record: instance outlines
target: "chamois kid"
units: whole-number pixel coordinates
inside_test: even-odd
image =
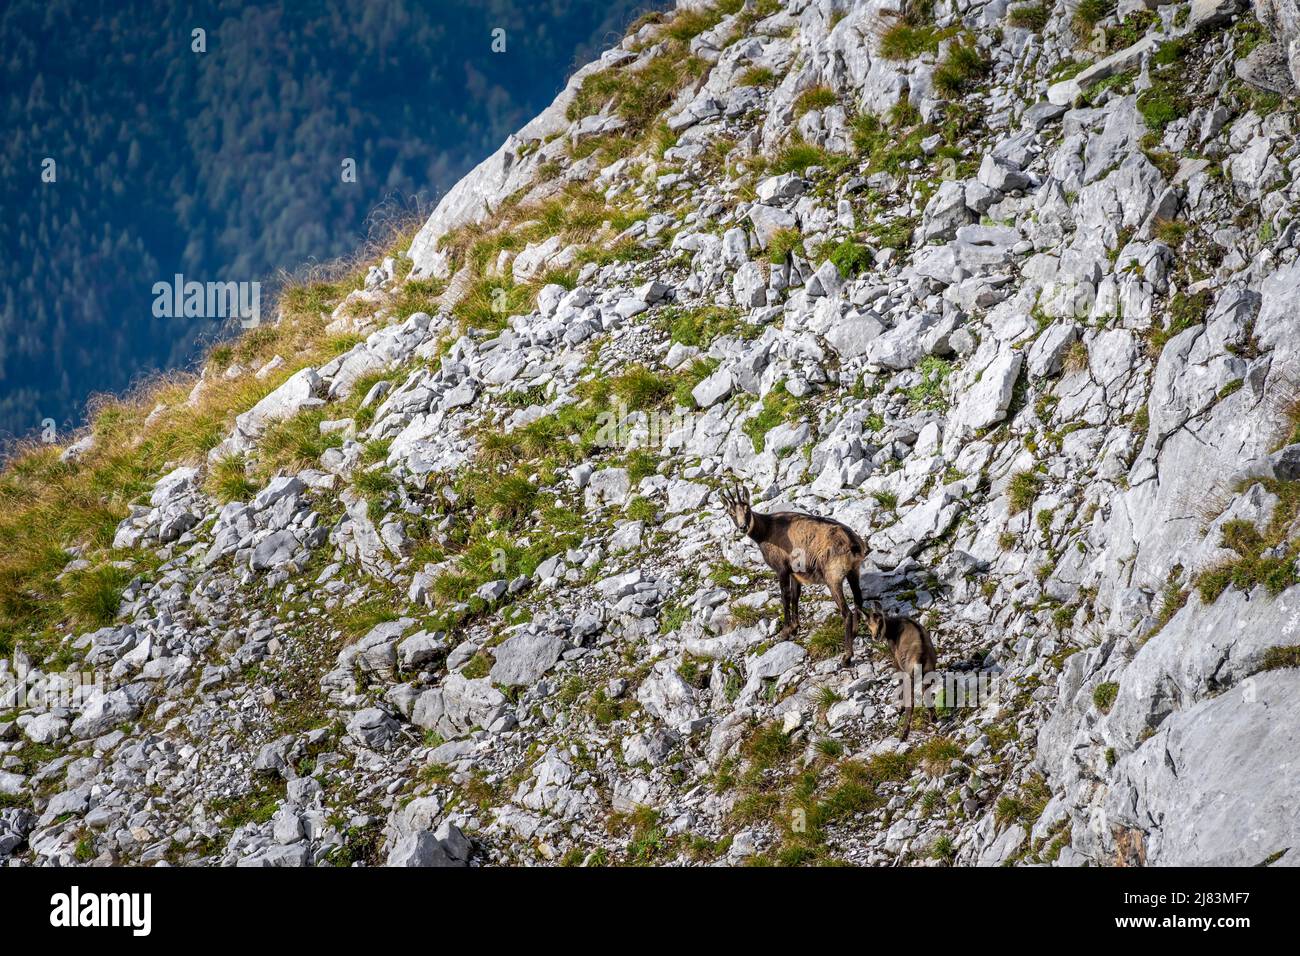
[[[877,601],[863,608],[868,635],[872,641],[885,640],[895,666],[904,676],[904,714],[901,725],[900,740],[906,740],[910,732],[915,696],[922,693],[924,676],[937,670],[937,654],[926,628],[912,618],[886,615]],[[931,715],[937,717],[936,708],[931,704]]]
[[[822,584],[827,586],[844,622],[844,646],[842,665],[852,664],[853,645],[862,607],[859,573],[866,551],[863,541],[850,527],[831,519],[798,512],[759,513],[752,509],[749,491],[736,482],[731,489],[720,491],[720,498],[735,527],[757,543],[765,561],[777,574],[782,600],[783,626],[779,636],[786,638],[796,635],[800,625],[799,604],[803,584]],[[852,602],[847,601],[841,588],[847,579],[852,595]]]

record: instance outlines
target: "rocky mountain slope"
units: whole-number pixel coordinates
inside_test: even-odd
[[[34,448],[4,474],[4,675],[46,695],[0,717],[0,851],[13,863],[389,864],[1293,864],[1300,861],[1293,775],[1297,738],[1300,475],[1300,339],[1293,3],[1052,3],[726,0],[644,20],[445,198],[430,220],[349,275],[284,293],[278,322],[211,356],[201,376],[105,406],[88,434],[66,450]],[[803,633],[783,640],[774,578],[721,511],[715,491],[736,475],[763,510],[791,507],[844,520],[868,541],[864,594],[929,626],[949,683],[903,743],[891,666],[863,634],[854,666],[839,666],[839,619],[824,589],[806,588]]]

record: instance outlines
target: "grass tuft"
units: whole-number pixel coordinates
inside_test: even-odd
[[[1300,482],[1267,481],[1263,483],[1267,489],[1277,495],[1280,501],[1267,527],[1261,530],[1249,522],[1241,520],[1229,521],[1222,529],[1221,545],[1236,552],[1238,556],[1203,572],[1197,577],[1196,586],[1202,601],[1207,604],[1213,603],[1229,586],[1248,592],[1262,584],[1270,595],[1276,596],[1300,581],[1295,565],[1300,556],[1300,540],[1289,539],[1289,530],[1300,513]]]
[[[806,90],[795,100],[794,111],[796,118],[802,117],[809,112],[817,110],[823,110],[836,105],[838,99],[833,89],[825,85],[821,85]]]
[[[70,573],[64,580],[63,602],[74,623],[87,628],[97,628],[111,624],[117,615],[123,592],[132,577],[131,571],[110,564]]]
[[[1031,507],[1038,494],[1041,482],[1041,478],[1033,472],[1021,472],[1013,477],[1008,489],[1011,514],[1022,513]]]
[[[1118,696],[1119,686],[1116,682],[1104,682],[1097,685],[1093,692],[1092,699],[1094,706],[1103,713],[1108,713]]]
[[[950,98],[958,98],[972,89],[989,71],[989,63],[972,40],[952,42],[943,61],[935,70],[933,79],[936,90]]]
[[[1261,669],[1263,671],[1300,668],[1300,645],[1270,647],[1265,653]]]
[[[1011,7],[1007,16],[1007,23],[1012,27],[1031,30],[1035,32],[1041,32],[1049,20],[1050,10],[1045,0]]]

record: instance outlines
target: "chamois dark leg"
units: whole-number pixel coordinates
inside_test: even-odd
[[[790,600],[792,619],[793,621],[792,634],[797,634],[801,624],[799,605],[802,588],[802,584],[797,578],[792,575],[791,580]]]
[[[841,660],[842,666],[851,666],[853,657],[853,642],[857,628],[858,614],[856,607],[850,605],[844,596],[842,579],[833,579],[827,583],[833,599],[842,618],[844,626],[844,648]]]
[[[860,614],[865,614],[866,609],[864,605],[858,571],[854,569],[847,577],[852,594],[854,603]]]
[[[901,688],[904,704],[904,711],[900,726],[900,741],[906,741],[910,732],[914,704],[913,700],[914,688],[910,685],[911,677],[905,668],[902,672],[902,683]]]
[[[910,733],[916,696],[921,690],[921,669],[917,667],[912,669],[903,669],[903,688],[905,707],[901,727],[900,741],[906,741]]]
[[[782,617],[783,625],[778,636],[784,637],[793,632],[792,594],[793,578],[789,572],[778,573],[778,580],[781,594],[782,608]]]

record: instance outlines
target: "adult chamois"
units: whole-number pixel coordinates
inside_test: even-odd
[[[878,602],[873,602],[863,609],[868,634],[873,641],[885,640],[894,664],[904,677],[902,685],[904,708],[900,739],[906,740],[910,732],[915,697],[923,692],[924,676],[937,670],[937,654],[926,628],[912,618],[886,615]],[[937,711],[932,702],[931,715],[937,718]]]
[[[757,543],[765,561],[777,574],[782,600],[783,626],[779,636],[786,638],[796,634],[800,626],[799,603],[803,584],[823,584],[828,587],[844,622],[844,646],[842,665],[852,664],[853,643],[863,607],[859,576],[866,549],[861,537],[849,527],[831,519],[798,512],[759,513],[752,509],[749,491],[735,481],[732,488],[720,491],[719,496],[734,525]],[[846,579],[851,590],[852,602],[847,601],[841,588]]]

